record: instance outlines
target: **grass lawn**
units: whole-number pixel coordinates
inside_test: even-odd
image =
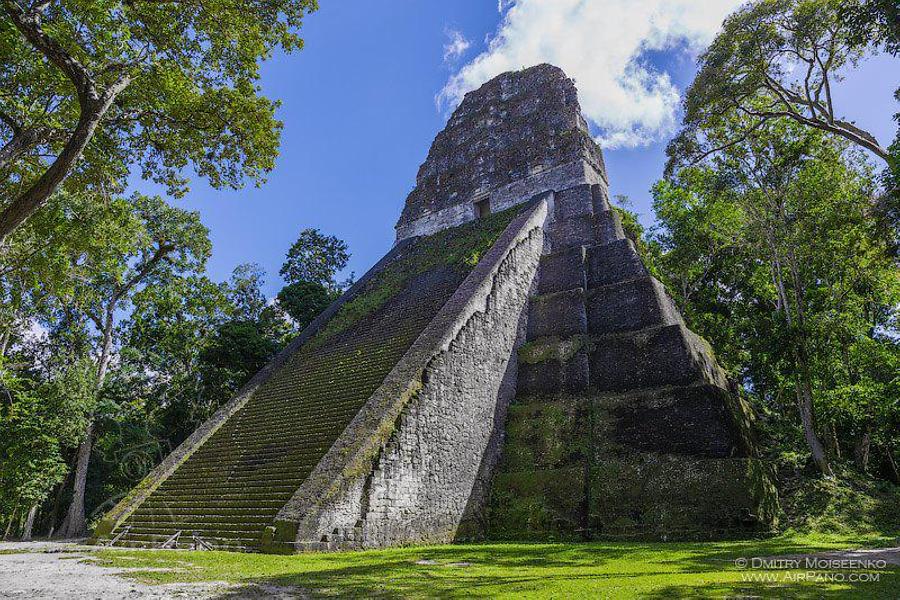
[[[104,565],[149,569],[130,572],[130,576],[149,583],[220,581],[298,586],[316,597],[492,597],[578,598],[583,597],[645,598],[700,597],[827,598],[863,597],[890,598],[900,597],[900,570],[819,572],[837,574],[846,581],[804,581],[798,576],[806,571],[768,571],[740,569],[734,563],[736,558],[896,545],[898,541],[890,538],[786,534],[765,540],[692,543],[493,544],[416,547],[372,551],[284,556],[214,552],[103,550],[97,554]],[[774,577],[774,582],[746,582],[747,575]],[[848,581],[862,573],[864,578],[877,573],[879,581]]]

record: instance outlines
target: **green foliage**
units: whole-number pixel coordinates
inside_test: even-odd
[[[806,533],[824,532],[842,535],[859,535],[900,532],[900,487],[884,481],[874,481],[848,469],[841,471],[838,478],[808,478],[783,463],[781,477],[782,481],[781,506],[783,510],[782,521],[786,528]]]
[[[683,168],[654,187],[654,205],[660,225],[653,238],[662,248],[658,269],[694,329],[712,341],[722,362],[741,380],[762,410],[774,453],[798,453],[802,463],[808,456],[795,415],[795,390],[803,384],[797,356],[809,361],[809,381],[817,422],[816,429],[833,459],[847,460],[862,451],[858,466],[872,475],[897,480],[900,416],[900,348],[896,329],[900,284],[890,244],[874,215],[872,175],[868,165],[838,142],[788,121],[767,123],[745,138],[739,137],[745,123],[725,121],[711,134],[719,141],[733,140],[732,146],[696,167]]]
[[[261,289],[265,279],[264,270],[256,263],[246,263],[237,266],[233,271],[229,289],[229,300],[235,311],[233,317],[238,319],[253,320],[259,319],[266,305],[266,299]]]
[[[286,0],[240,3],[229,0],[162,2],[107,0],[88,2],[30,3],[45,35],[57,45],[50,56],[14,26],[12,17],[23,3],[7,1],[0,22],[0,87],[10,92],[0,97],[0,134],[8,140],[15,130],[40,130],[42,140],[9,166],[10,184],[30,183],[47,168],[42,155],[59,155],[79,120],[87,112],[83,95],[91,86],[98,94],[127,83],[107,112],[65,185],[70,191],[121,192],[131,167],[138,165],[144,177],[164,185],[172,195],[182,195],[188,190],[184,169],[189,166],[216,187],[240,187],[246,178],[259,183],[274,166],[282,125],[275,117],[276,103],[260,95],[259,64],[277,50],[290,52],[303,46],[298,34],[304,15],[316,8],[316,0]],[[81,68],[65,68],[57,57],[67,57]]]
[[[860,37],[845,16],[848,10],[865,10],[873,4],[859,0],[755,0],[746,4],[726,19],[720,32],[710,46],[700,57],[698,74],[686,93],[683,129],[669,145],[668,175],[749,136],[766,122],[786,118],[803,125],[840,136],[886,160],[888,153],[875,137],[842,117],[835,91],[842,70],[855,64],[873,50],[878,38]],[[711,139],[711,134],[738,115],[743,117],[742,128],[726,139]]]
[[[860,45],[872,44],[895,56],[900,53],[900,5],[894,0],[864,0],[860,2],[845,2],[841,8],[841,16],[850,30],[853,43]]]
[[[287,253],[286,261],[281,268],[280,273],[288,284],[303,282],[317,283],[332,289],[338,289],[339,285],[334,278],[337,272],[345,267],[350,257],[347,244],[343,241],[333,236],[326,236],[316,229],[308,228],[302,231]]]
[[[408,281],[418,275],[440,267],[454,268],[466,272],[472,269],[490,248],[522,207],[514,207],[467,224],[444,230],[413,242],[414,246],[407,250],[396,260],[389,264],[369,282],[357,296],[344,304],[312,343],[320,343],[329,337],[345,330],[380,307],[402,290]]]
[[[284,287],[277,295],[278,305],[292,318],[297,329],[301,331],[308,325],[339,296],[336,292],[319,283],[304,281],[298,281]]]
[[[41,382],[15,373],[0,358],[0,395],[4,400],[0,407],[0,513],[0,520],[5,521],[10,518],[14,510],[24,511],[45,499],[55,485],[62,481],[68,470],[63,454],[77,446],[81,440],[88,415],[94,404],[94,380],[91,364],[87,361],[76,361],[57,373],[52,380]]]

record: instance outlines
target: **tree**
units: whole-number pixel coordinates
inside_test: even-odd
[[[841,6],[841,19],[846,22],[851,34],[851,42],[858,45],[872,44],[895,56],[900,53],[900,6],[895,0],[865,0],[858,2],[846,2]]]
[[[334,279],[337,272],[345,267],[350,258],[347,243],[333,236],[325,236],[317,229],[307,228],[302,231],[287,253],[286,261],[281,268],[280,273],[288,284],[296,283],[301,281],[320,284],[334,290],[341,286]]]
[[[780,119],[789,119],[805,126],[839,136],[887,161],[890,153],[872,134],[858,127],[844,117],[836,103],[834,87],[840,80],[841,69],[854,65],[873,48],[872,38],[860,38],[858,32],[844,16],[847,10],[863,6],[863,0],[757,0],[746,5],[726,19],[721,31],[699,60],[699,72],[687,92],[685,100],[684,128],[669,145],[669,173],[681,164],[689,164],[742,141],[769,122]],[[707,135],[735,114],[741,115],[742,128],[731,137],[714,143]]]
[[[900,297],[894,260],[871,215],[872,174],[858,154],[845,162],[846,148],[830,137],[787,120],[765,122],[748,135],[743,117],[733,116],[710,133],[710,141],[725,148],[694,167],[683,168],[656,186],[654,204],[661,226],[656,239],[664,251],[658,262],[665,279],[685,310],[686,317],[721,350],[726,363],[761,397],[777,407],[783,390],[793,392],[805,442],[817,467],[824,473],[832,473],[821,432],[835,429],[835,414],[850,415],[846,408],[849,397],[858,407],[871,400],[881,408],[863,410],[886,417],[869,425],[890,457],[889,432],[898,418],[895,375],[878,362],[900,351],[892,339]],[[847,435],[862,439],[864,427],[846,428]]]
[[[0,407],[0,463],[0,512],[7,524],[7,533],[11,530],[20,509],[27,509],[27,516],[22,527],[22,539],[30,539],[38,507],[54,487],[62,481],[67,469],[62,452],[77,446],[86,418],[94,403],[92,368],[87,360],[59,360],[53,376],[43,381],[33,376],[19,375],[0,360],[0,392],[6,399]]]
[[[258,320],[266,307],[266,298],[262,290],[265,279],[265,273],[260,265],[253,263],[245,263],[237,266],[233,271],[228,289],[228,298],[232,307],[232,318],[247,320]]]
[[[132,312],[122,325],[121,332],[120,370],[131,375],[117,377],[120,398],[144,398],[142,405],[150,431],[168,446],[174,447],[184,439],[211,413],[209,407],[213,402],[208,398],[203,381],[203,354],[218,330],[234,312],[226,284],[216,284],[200,273],[189,273],[185,276],[167,273],[168,281],[163,285],[146,286],[132,297]]]
[[[303,281],[297,281],[286,286],[280,290],[277,296],[278,304],[293,320],[298,330],[302,330],[308,325],[340,295],[335,291],[319,283]]]
[[[121,191],[132,166],[138,165],[144,177],[165,185],[176,196],[187,190],[183,169],[189,165],[215,187],[239,187],[246,177],[259,183],[274,164],[281,125],[274,117],[275,103],[258,94],[259,63],[277,49],[290,52],[303,46],[298,31],[304,16],[317,8],[316,0],[280,0],[240,2],[233,0],[104,0],[89,2],[42,0],[3,0],[0,27],[0,174],[3,205],[0,214],[0,242],[45,204],[65,180],[71,191],[89,191],[95,199]]]
[[[129,199],[114,202],[115,218],[107,221],[106,237],[103,241],[103,250],[81,266],[74,295],[60,303],[60,310],[87,321],[94,327],[95,387],[98,394],[104,385],[112,357],[118,315],[135,293],[146,286],[163,285],[172,279],[164,273],[186,273],[201,270],[210,252],[208,232],[200,222],[197,214],[170,207],[161,198],[136,195]],[[71,537],[83,535],[86,530],[85,507],[85,488],[92,447],[94,422],[92,418],[86,427],[78,451],[74,480],[73,497],[62,534]]]

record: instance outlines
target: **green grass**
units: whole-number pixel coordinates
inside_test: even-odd
[[[696,597],[831,598],[859,597],[894,598],[900,586],[900,570],[881,570],[878,582],[797,581],[797,571],[743,571],[733,563],[737,558],[892,545],[898,541],[885,537],[786,534],[765,540],[688,543],[493,544],[420,547],[371,551],[285,556],[212,552],[103,550],[97,554],[103,564],[120,567],[155,569],[131,572],[129,576],[151,583],[227,581],[239,584],[257,583],[300,587],[314,597],[418,597],[651,598]],[[746,574],[774,574],[779,581],[764,583],[746,582]]]

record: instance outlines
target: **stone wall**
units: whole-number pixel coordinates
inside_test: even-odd
[[[580,183],[606,183],[606,175],[602,155],[581,115],[574,83],[560,68],[545,64],[498,76],[466,96],[432,144],[427,159],[420,167],[415,188],[409,195],[396,228],[398,240],[418,235],[429,235],[443,228],[454,226],[475,218],[474,201],[489,198],[492,211],[502,210],[512,203],[523,202],[541,192],[564,189]]]
[[[413,541],[442,542],[452,541],[467,505],[488,443],[496,429],[504,425],[496,416],[504,414],[509,397],[498,399],[519,329],[518,325],[536,267],[542,241],[540,231],[536,230],[504,260],[495,278],[485,311],[475,313],[457,335],[447,350],[434,359],[425,372],[426,382],[403,414],[397,429],[379,458],[377,467],[366,482],[367,508],[364,514],[362,533],[365,546],[381,546]]]
[[[393,371],[290,502],[280,511],[268,543],[268,550],[321,549],[386,546],[419,541],[444,542],[453,540],[470,502],[478,478],[485,473],[484,463],[495,459],[488,450],[498,451],[497,438],[512,391],[510,385],[514,347],[522,332],[522,317],[543,247],[543,224],[547,214],[547,201],[540,200],[512,224]]]
[[[492,212],[498,212],[537,196],[571,188],[581,184],[599,184],[606,190],[606,184],[602,177],[589,162],[580,159],[542,171],[494,189],[478,198],[487,199]],[[468,200],[431,212],[424,212],[417,219],[399,222],[396,229],[398,242],[416,236],[431,235],[436,232],[463,224],[476,218],[475,204]]]

